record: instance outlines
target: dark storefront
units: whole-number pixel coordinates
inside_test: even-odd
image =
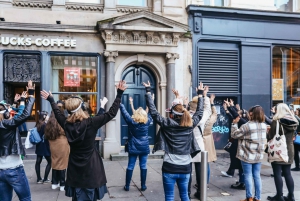
[[[264,108],[266,114],[270,116],[270,108],[278,103],[283,102],[290,104],[294,104],[295,108],[300,107],[300,82],[299,78],[300,74],[300,14],[277,12],[261,11],[227,8],[223,8],[196,6],[191,5],[187,9],[189,16],[189,25],[191,29],[193,40],[193,88],[201,81],[210,86],[210,93],[216,94],[217,98],[216,100],[219,112],[218,120],[214,127],[214,135],[217,147],[222,148],[227,141],[229,128],[225,113],[222,107],[222,103],[225,98],[232,98],[244,108],[248,110],[252,106],[258,104]]]

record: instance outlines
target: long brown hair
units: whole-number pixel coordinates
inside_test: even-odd
[[[80,108],[75,112],[70,115],[67,119],[67,122],[73,123],[77,121],[77,120],[82,121],[83,119],[87,119],[89,116]],[[78,98],[70,98],[65,101],[65,107],[68,111],[72,111],[77,109],[82,103],[82,101]]]
[[[46,121],[45,123],[48,113],[47,111],[41,111],[43,112],[38,112],[38,117],[39,117],[36,123],[35,127],[37,127],[37,130],[38,132],[41,131],[42,126],[46,123]]]
[[[45,130],[45,135],[44,133],[45,138],[49,140],[53,140],[57,139],[60,135],[65,135],[63,128],[59,125],[55,117],[55,115],[53,111],[52,111],[49,119],[46,125]]]
[[[257,105],[255,106],[254,106],[249,109],[250,119],[252,121],[260,123],[265,122],[265,116],[264,111],[262,107],[258,105]]]
[[[179,116],[180,118],[180,126],[185,127],[191,127],[193,125],[192,120],[192,119],[189,112],[182,106],[184,105],[178,104],[172,107],[173,110],[179,113],[183,113],[184,114]]]

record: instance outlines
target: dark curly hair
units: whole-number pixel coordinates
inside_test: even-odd
[[[56,119],[53,111],[52,111],[49,119],[47,123],[45,128],[45,132],[44,137],[49,140],[53,140],[57,139],[60,135],[65,135],[63,128],[59,125]]]

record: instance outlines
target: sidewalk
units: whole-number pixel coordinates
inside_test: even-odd
[[[140,186],[140,182],[138,160],[137,162],[129,192],[124,191],[123,188],[125,180],[125,173],[127,165],[127,161],[112,161],[104,160],[104,164],[108,183],[107,184],[109,193],[105,195],[103,201],[160,201],[164,201],[164,196],[161,173],[162,159],[153,159],[148,161],[147,190],[143,192],[139,191]],[[231,178],[222,177],[220,171],[223,170],[227,170],[229,165],[229,160],[228,155],[221,152],[219,152],[218,159],[215,163],[211,163],[211,177],[208,192],[207,190],[208,201],[226,201],[230,200],[234,201],[238,201],[245,198],[245,191],[231,189],[230,185],[235,183],[238,178],[237,171],[235,177]],[[36,184],[36,177],[34,168],[35,162],[34,160],[25,160],[24,163],[27,176],[29,180],[33,201],[70,201],[71,199],[65,196],[63,192],[51,189],[51,184]],[[270,174],[272,173],[272,169],[267,162],[263,162],[261,174],[262,182],[262,200],[266,200],[267,196],[274,195],[276,191],[274,181]],[[295,199],[300,201],[300,172],[292,172],[295,183]],[[178,190],[175,187],[175,201],[180,201]],[[41,172],[43,176],[46,163],[43,161],[41,168]],[[192,201],[197,201],[193,197],[195,191],[192,187]],[[194,171],[193,170],[193,186],[196,181]],[[284,192],[286,195],[287,191],[284,183]],[[14,196],[14,201],[18,200],[17,196]],[[49,177],[51,179],[51,173]]]

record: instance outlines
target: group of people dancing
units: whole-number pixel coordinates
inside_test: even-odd
[[[278,126],[282,128],[279,131],[280,136],[285,135],[287,148],[288,161],[270,161],[272,166],[275,185],[277,194],[274,196],[268,196],[267,200],[276,201],[294,201],[294,182],[292,177],[291,170],[298,171],[299,165],[299,157],[297,147],[294,149],[294,140],[298,130],[299,132],[300,119],[292,106],[284,103],[279,103],[271,109],[273,116],[269,119],[265,114],[262,107],[258,105],[252,107],[247,111],[244,109],[240,109],[239,105],[235,106],[232,100],[228,101],[228,99],[224,101],[223,107],[232,126],[230,131],[231,135],[229,140],[231,143],[229,150],[231,162],[228,171],[222,171],[223,176],[229,177],[233,177],[235,169],[239,169],[239,181],[231,185],[231,188],[243,190],[246,190],[246,199],[242,201],[257,201],[261,200],[261,191],[262,187],[260,174],[261,168],[261,163],[264,157],[264,152],[269,153],[269,150],[266,148],[268,143],[273,139],[276,134],[276,129]],[[288,191],[287,196],[283,196],[283,184],[282,175],[285,179]],[[290,168],[295,157],[296,167],[293,169]],[[255,190],[254,197],[252,191],[253,187],[253,180]],[[298,157],[298,163],[296,160]]]
[[[139,157],[141,186],[140,191],[147,190],[146,182],[147,174],[147,159],[150,152],[148,136],[148,128],[154,120],[160,127],[156,136],[153,153],[159,150],[163,150],[162,179],[166,201],[173,201],[176,183],[182,201],[189,201],[191,197],[192,169],[192,163],[194,163],[196,178],[196,191],[194,196],[200,200],[200,171],[201,157],[200,152],[204,150],[208,151],[208,172],[207,183],[209,183],[210,173],[209,162],[216,161],[217,157],[212,134],[212,128],[217,119],[217,111],[214,105],[215,95],[211,94],[208,98],[209,87],[200,83],[196,90],[197,95],[190,101],[186,98],[181,97],[177,90],[173,90],[175,98],[168,110],[168,117],[164,117],[157,110],[154,103],[154,97],[151,92],[151,82],[142,83],[145,87],[146,109],[141,107],[134,109],[132,97],[129,101],[132,107],[132,116],[121,103],[122,95],[127,87],[125,81],[120,81],[116,86],[117,94],[113,104],[106,113],[104,107],[107,102],[106,98],[100,99],[100,108],[96,116],[90,117],[84,110],[84,102],[80,96],[73,96],[67,99],[64,103],[55,101],[50,91],[41,90],[41,97],[49,102],[52,108],[50,118],[46,111],[40,112],[36,126],[42,140],[36,147],[37,158],[36,163],[37,183],[52,183],[52,188],[64,190],[66,196],[71,197],[73,201],[94,200],[101,200],[107,192],[105,171],[102,159],[94,143],[98,129],[116,116],[119,109],[129,128],[126,150],[128,154],[128,165],[126,171],[124,190],[129,191],[136,160]],[[242,201],[261,201],[261,184],[260,171],[266,145],[276,134],[277,122],[282,128],[280,132],[285,135],[288,149],[288,162],[272,162],[273,174],[277,192],[275,196],[269,196],[268,200],[275,201],[294,200],[294,183],[291,174],[291,167],[294,157],[294,150],[293,139],[299,124],[298,119],[286,104],[278,104],[274,109],[273,120],[266,117],[262,107],[258,105],[252,107],[247,111],[234,106],[232,101],[225,100],[223,106],[231,121],[231,135],[232,141],[231,166],[227,172],[222,172],[226,176],[232,176],[235,168],[240,170],[240,178],[237,184],[232,185],[233,188],[246,189],[246,198]],[[3,104],[0,103],[0,187],[2,191],[0,195],[0,200],[11,201],[13,189],[21,201],[31,201],[31,195],[28,182],[20,155],[26,155],[19,134],[15,129],[26,121],[31,114],[35,99],[34,100],[35,85],[29,80],[26,92],[20,95],[19,108],[18,112],[13,112]],[[44,178],[40,177],[40,165],[44,156],[47,161]],[[281,174],[285,177],[289,195],[283,196],[283,184]],[[52,181],[47,179],[52,165]],[[15,177],[19,178],[19,182],[13,181]],[[65,180],[65,170],[69,170]],[[255,190],[253,195],[253,180]]]

